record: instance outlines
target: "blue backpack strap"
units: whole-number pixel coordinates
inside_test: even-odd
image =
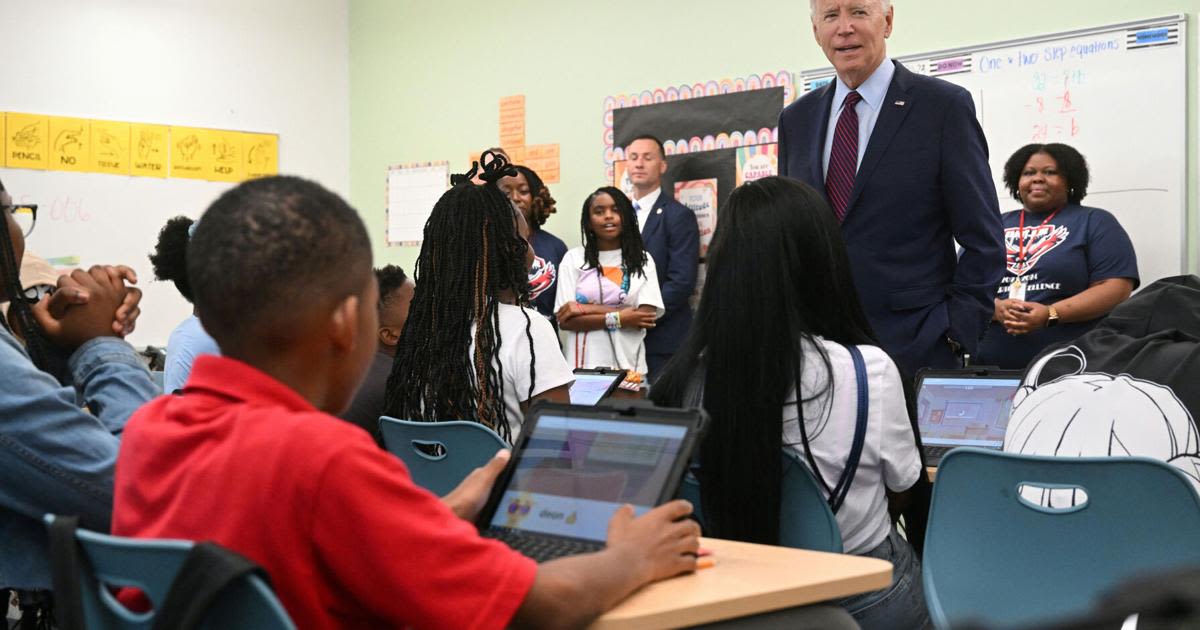
[[[868,385],[865,362],[860,350],[855,345],[847,345],[846,347],[850,354],[855,368],[857,397],[857,414],[855,432],[850,454],[837,486],[830,492],[829,503],[831,511],[836,514],[844,502],[856,473],[865,441],[869,409],[869,398]]]

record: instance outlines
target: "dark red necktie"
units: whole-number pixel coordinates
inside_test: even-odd
[[[844,221],[857,170],[859,131],[859,122],[855,106],[863,98],[854,90],[846,95],[840,116],[836,125],[828,166],[825,185],[827,194],[839,223]]]

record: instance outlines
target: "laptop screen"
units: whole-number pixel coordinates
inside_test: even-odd
[[[1013,396],[1020,384],[1020,377],[929,377],[922,379],[917,402],[918,420],[923,443],[930,446],[974,446],[998,448],[1002,446],[1011,410]]]
[[[687,432],[684,426],[643,421],[636,422],[544,415],[537,422],[490,524],[494,527],[508,528],[603,542],[606,538],[609,519],[619,506],[630,503],[639,515],[653,508],[663,490]]]
[[[595,405],[600,401],[612,385],[614,381],[623,376],[623,371],[611,374],[575,373],[575,383],[570,387],[570,400],[572,404],[581,405]]]

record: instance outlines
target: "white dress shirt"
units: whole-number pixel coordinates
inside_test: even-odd
[[[879,67],[855,90],[862,97],[855,109],[859,119],[858,130],[859,134],[857,164],[860,165],[895,71],[895,67],[890,58],[885,57]],[[838,76],[835,80],[835,90],[827,129],[823,154],[823,173],[827,174],[828,166],[834,139],[835,130],[845,98],[852,90]]]
[[[647,222],[653,207],[661,193],[661,186],[641,198],[633,200],[635,206],[639,228],[639,231],[644,231]]]

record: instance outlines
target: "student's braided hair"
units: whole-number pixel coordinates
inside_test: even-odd
[[[599,194],[607,194],[612,198],[621,217],[621,228],[620,241],[622,256],[622,262],[628,274],[643,276],[647,257],[636,213],[629,198],[618,188],[607,186],[598,189],[586,198],[582,208],[581,221],[581,229],[584,246],[584,255],[587,268],[600,269],[598,244],[597,239],[591,227],[590,210],[592,203]]]
[[[29,303],[23,298],[24,291],[20,277],[20,264],[17,260],[11,235],[6,224],[0,226],[0,272],[3,276],[4,291],[9,297],[9,319],[17,322],[28,353],[32,361],[37,368],[44,371],[54,371],[56,367],[52,366],[46,344],[40,333],[40,328],[34,318]],[[13,332],[4,318],[0,317],[0,322],[9,332]],[[0,193],[6,190],[0,182]]]
[[[512,441],[504,400],[504,368],[495,358],[501,344],[499,308],[501,294],[509,291],[520,307],[529,301],[527,253],[529,244],[517,233],[515,209],[496,186],[501,177],[515,175],[515,171],[504,156],[487,150],[467,174],[452,177],[452,188],[437,201],[425,226],[421,250],[413,272],[416,288],[387,385],[385,414],[401,419],[425,421],[474,420],[497,431],[505,440]],[[522,310],[526,320],[525,331],[531,357],[527,398],[532,397],[536,363],[529,314]],[[480,186],[470,182],[478,174],[485,183]]]

